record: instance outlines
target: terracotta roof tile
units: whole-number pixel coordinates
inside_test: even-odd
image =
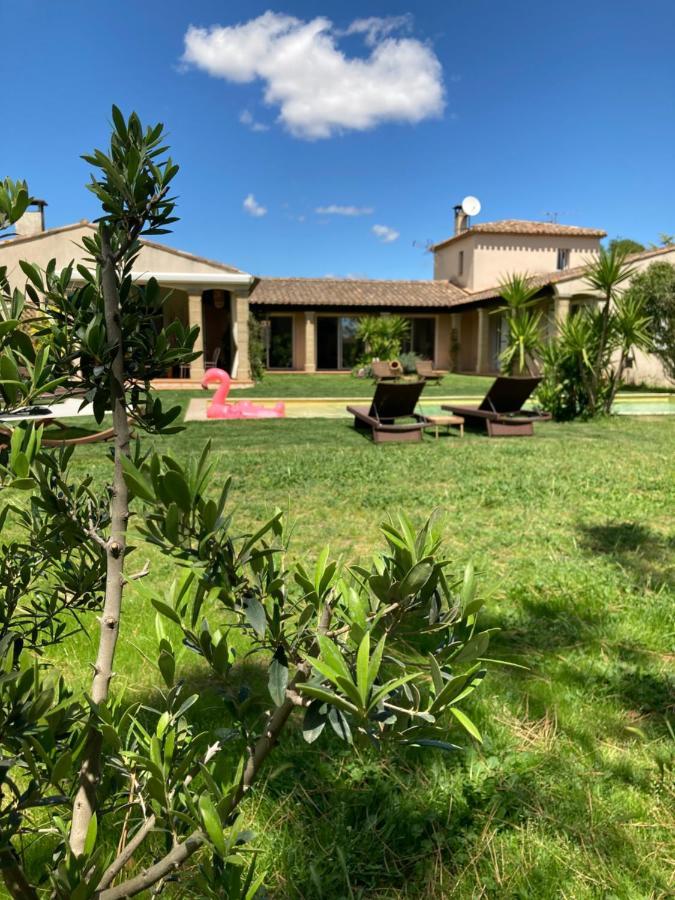
[[[436,249],[447,245],[459,239],[475,233],[554,236],[606,237],[606,232],[599,229],[568,225],[558,223],[508,219],[491,222],[475,223],[467,230],[433,245],[431,249]]]
[[[464,290],[445,281],[433,280],[361,280],[317,278],[275,278],[263,277],[251,296],[251,303],[268,306],[281,305],[309,307],[329,306],[334,307],[416,307],[447,308],[466,302],[469,296]]]

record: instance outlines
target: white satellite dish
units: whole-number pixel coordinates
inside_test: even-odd
[[[469,195],[464,198],[461,205],[462,211],[468,216],[474,216],[480,214],[481,206],[480,202],[476,197]]]

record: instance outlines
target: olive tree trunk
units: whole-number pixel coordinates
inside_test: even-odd
[[[102,267],[102,285],[105,321],[108,343],[115,351],[111,366],[111,389],[114,436],[114,472],[112,489],[110,534],[105,544],[107,560],[104,604],[100,621],[99,643],[92,684],[91,695],[94,704],[104,703],[108,697],[110,682],[114,674],[113,665],[118,634],[124,584],[123,572],[128,518],[128,490],[123,476],[122,457],[129,454],[130,431],[126,411],[124,388],[124,350],[122,338],[120,301],[115,261],[106,227],[101,227]],[[97,786],[100,781],[102,737],[97,725],[94,713],[89,726],[89,733],[80,770],[79,783],[74,801],[70,837],[70,848],[75,855],[82,854],[89,824],[96,809]]]

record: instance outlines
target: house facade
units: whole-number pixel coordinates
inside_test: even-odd
[[[249,349],[249,297],[258,280],[253,276],[236,268],[172,248],[153,241],[144,240],[132,273],[133,279],[142,284],[154,276],[167,296],[163,309],[164,323],[177,319],[190,326],[199,325],[200,331],[195,348],[202,353],[189,367],[167,373],[167,378],[201,382],[207,363],[216,361],[235,378],[245,382],[250,379]],[[51,259],[56,259],[58,268],[72,262],[88,267],[90,262],[82,244],[83,237],[95,231],[95,226],[87,221],[47,230],[36,222],[36,213],[32,210],[16,224],[16,236],[0,241],[0,266],[6,267],[10,286],[22,288],[26,280],[18,262],[24,258],[44,269]],[[82,276],[74,269],[73,283],[82,283]]]
[[[257,277],[233,267],[150,241],[144,241],[132,276],[141,282],[154,276],[167,294],[164,321],[175,319],[201,327],[198,348],[203,354],[189,366],[166,374],[168,379],[198,384],[207,366],[216,364],[242,383],[250,382],[249,321],[251,313],[262,324],[267,368],[280,372],[347,372],[355,366],[360,353],[355,334],[363,315],[398,315],[410,320],[409,339],[404,348],[432,361],[436,368],[483,375],[496,373],[506,340],[499,284],[509,273],[527,273],[540,286],[536,299],[545,335],[553,336],[567,316],[590,301],[583,279],[584,267],[599,251],[603,230],[545,222],[505,220],[472,224],[458,212],[453,235],[429,248],[433,253],[433,280],[371,280]],[[10,283],[22,286],[24,279],[18,260],[25,258],[43,268],[52,257],[62,266],[71,261],[88,264],[80,240],[96,227],[87,221],[46,231],[43,205],[17,222],[17,235],[0,242],[0,266],[7,266]],[[658,358],[638,352],[628,375],[629,380],[657,384],[668,382]],[[632,255],[631,264],[640,271],[658,259],[675,264],[675,247],[667,247]]]

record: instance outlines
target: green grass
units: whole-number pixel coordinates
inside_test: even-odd
[[[372,379],[355,377],[348,374],[343,375],[323,374],[279,374],[267,373],[263,379],[252,388],[232,391],[232,395],[252,397],[257,396],[286,398],[299,397],[370,397],[375,387]],[[447,374],[439,385],[429,383],[425,387],[425,395],[440,396],[482,396],[494,379],[488,377],[467,375]]]
[[[674,471],[675,419],[613,419],[592,424],[539,424],[534,439],[492,441],[480,436],[429,438],[420,445],[373,446],[344,420],[299,420],[192,424],[174,439],[154,439],[155,445],[185,458],[211,437],[215,466],[214,493],[228,474],[234,475],[237,528],[251,528],[278,505],[294,523],[293,554],[314,559],[325,542],[348,561],[361,559],[379,545],[378,522],[403,508],[419,523],[436,507],[444,510],[448,557],[456,574],[473,559],[487,603],[487,623],[501,628],[491,654],[527,666],[526,670],[495,667],[468,711],[484,733],[484,746],[472,746],[454,729],[451,736],[467,749],[452,758],[430,751],[383,757],[350,755],[326,735],[309,748],[292,732],[276,750],[263,779],[247,803],[245,814],[256,832],[271,895],[280,898],[554,898],[656,898],[672,896],[675,849],[672,840],[672,745],[667,723],[672,696],[675,574]],[[159,680],[143,654],[152,652],[153,613],[130,585],[123,616],[117,680],[130,699],[150,696]],[[73,680],[90,677],[82,666],[94,657],[94,627],[54,654],[57,664]],[[141,545],[129,565],[135,569],[150,559],[152,582],[160,593],[171,577],[169,564]],[[79,467],[102,478],[108,469],[103,447],[94,445],[78,449]],[[216,725],[212,695],[202,682],[201,722]],[[187,885],[174,895],[196,896]]]

